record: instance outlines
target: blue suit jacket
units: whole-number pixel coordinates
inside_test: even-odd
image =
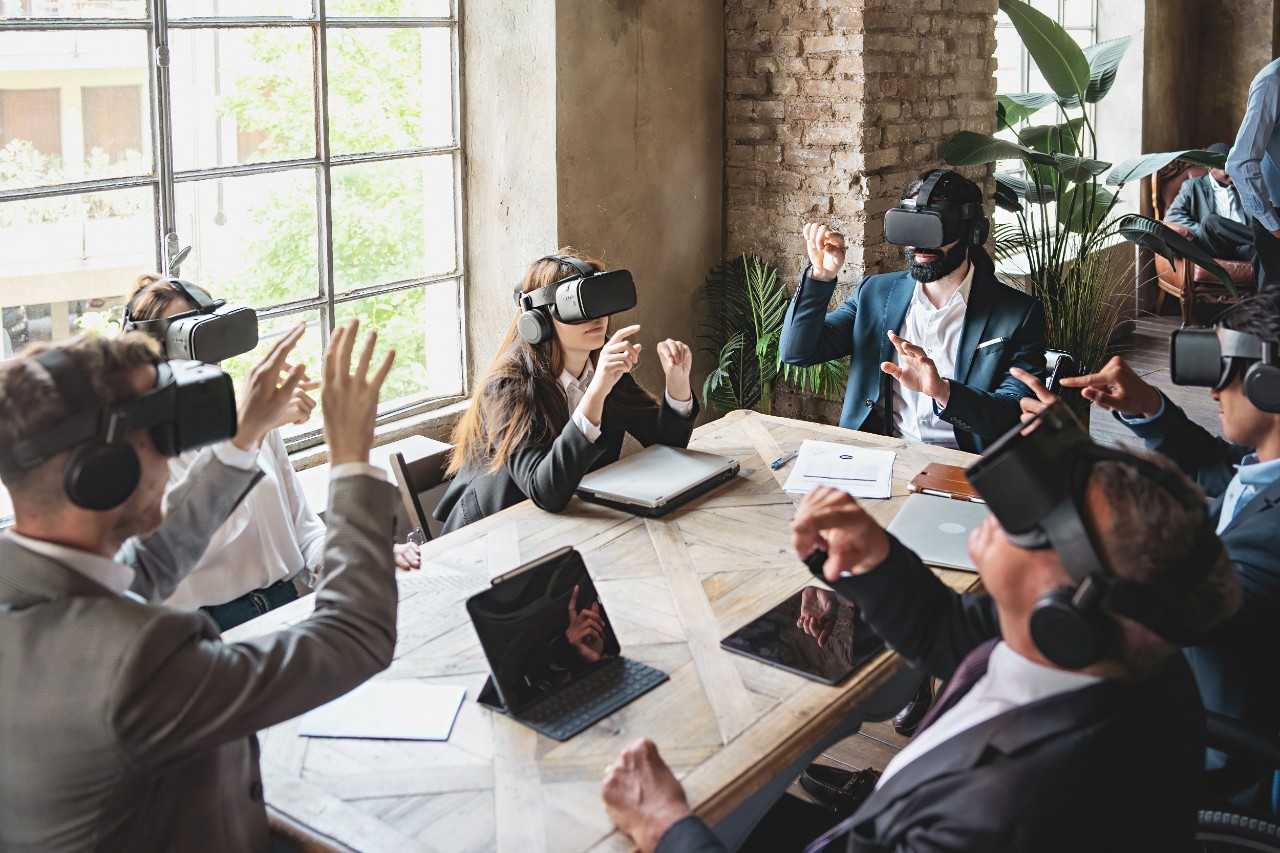
[[[940,417],[955,427],[958,447],[971,452],[980,451],[1019,421],[1019,399],[1031,392],[1009,374],[1010,367],[1020,367],[1042,378],[1045,373],[1045,319],[1039,300],[1002,284],[983,270],[975,270],[956,360],[956,377],[949,377],[952,395]],[[889,433],[891,424],[868,421],[871,412],[891,408],[891,396],[886,393],[890,378],[879,369],[882,362],[892,360],[894,350],[886,331],[901,330],[917,282],[906,272],[877,275],[864,280],[851,298],[829,314],[826,309],[837,284],[809,279],[807,269],[787,312],[780,344],[782,361],[802,367],[852,355],[840,426]]]
[[[1272,733],[1280,729],[1280,580],[1280,480],[1254,496],[1238,512],[1219,537],[1236,568],[1244,600],[1242,610],[1203,645],[1185,650],[1207,709],[1242,720]],[[1143,438],[1147,447],[1169,457],[1211,497],[1210,513],[1216,524],[1221,515],[1225,489],[1235,474],[1235,466],[1252,450],[1211,435],[1166,398],[1164,414],[1147,424],[1126,424],[1135,434]],[[1247,802],[1270,793],[1262,790],[1270,772],[1222,760],[1216,754],[1209,763],[1216,776],[1210,780],[1217,791]]]

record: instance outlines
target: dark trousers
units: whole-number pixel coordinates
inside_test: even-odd
[[[292,579],[285,579],[277,582],[265,588],[250,592],[223,604],[201,607],[200,609],[210,615],[218,625],[221,631],[228,630],[298,598],[298,591]]]
[[[1261,292],[1273,282],[1280,282],[1280,239],[1274,236],[1255,217],[1251,219],[1255,248],[1254,279],[1257,290]]]
[[[842,820],[842,816],[830,810],[789,795],[783,795],[766,814],[741,848],[739,853],[802,853],[806,847]],[[843,849],[844,841],[842,836],[837,847]]]
[[[1213,258],[1240,261],[1253,262],[1255,251],[1253,226],[1240,223],[1217,214],[1211,214],[1201,223],[1201,234],[1197,241]]]

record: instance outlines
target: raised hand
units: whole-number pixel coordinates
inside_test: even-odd
[[[249,371],[242,386],[237,408],[237,431],[231,442],[242,450],[257,450],[268,431],[279,424],[291,402],[295,391],[305,377],[306,367],[300,363],[289,368],[286,359],[305,331],[305,323],[299,323],[273,345],[261,362]]]
[[[823,568],[823,576],[834,583],[845,571],[856,575],[870,571],[886,559],[889,552],[888,536],[880,525],[846,492],[820,485],[811,490],[802,501],[792,522],[793,546],[802,561],[819,549],[826,550],[828,557]]]
[[[1113,356],[1101,370],[1090,375],[1063,378],[1060,383],[1065,387],[1080,388],[1083,397],[1106,411],[1116,411],[1127,417],[1143,417],[1155,414],[1160,409],[1161,399],[1158,391],[1143,379],[1119,356]]]
[[[1011,367],[1010,372],[1013,377],[1024,384],[1033,392],[1033,396],[1020,398],[1021,420],[1024,424],[1033,419],[1042,411],[1060,398],[1048,389],[1038,377],[1020,368]]]
[[[601,422],[605,398],[621,377],[635,367],[638,362],[642,346],[629,342],[629,337],[639,331],[640,325],[631,325],[618,330],[601,349],[596,362],[595,372],[581,403],[583,413],[589,422],[598,426]]]
[[[845,262],[847,248],[843,235],[830,229],[826,224],[809,223],[804,226],[803,232],[807,251],[811,265],[809,276],[815,280],[826,281],[834,281]]]
[[[940,376],[934,362],[927,354],[923,348],[906,340],[891,330],[886,333],[899,354],[901,363],[883,362],[881,366],[882,371],[897,380],[906,389],[924,394],[934,399],[944,409],[949,400],[950,386],[949,382]]]
[[[675,401],[687,401],[691,399],[690,378],[693,358],[691,348],[682,342],[668,338],[658,344],[656,349],[666,378],[666,390]]]
[[[308,393],[321,387],[321,382],[317,380],[310,380],[304,372],[302,379],[294,389],[288,404],[276,427],[281,427],[289,425],[301,425],[308,421],[317,403]],[[292,366],[286,364],[286,370],[291,370]]]
[[[356,368],[352,371],[351,358],[359,323],[357,319],[335,329],[325,356],[322,392],[324,432],[329,449],[330,464],[334,466],[350,462],[368,462],[373,436],[376,413],[380,390],[394,360],[395,350],[388,351],[375,373],[370,377],[369,370],[377,337],[372,331],[367,334]]]

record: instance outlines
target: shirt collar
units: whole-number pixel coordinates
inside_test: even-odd
[[[124,595],[133,583],[135,574],[133,569],[115,561],[92,553],[45,541],[23,536],[11,530],[6,535],[16,544],[78,572],[118,595]]]
[[[558,380],[563,390],[567,391],[569,387],[576,384],[580,388],[585,389],[590,383],[594,375],[594,365],[589,358],[580,376],[575,377],[563,368]]]
[[[975,265],[970,260],[968,270],[958,289],[948,302],[938,309],[934,309],[932,304],[924,292],[924,284],[916,282],[914,294],[914,299],[923,306],[927,306],[930,310],[940,310],[952,304],[957,296],[963,304],[967,305],[970,294],[975,271]]]
[[[1047,666],[1026,658],[1001,641],[993,651],[988,666],[987,677],[999,686],[999,692],[1018,704],[1033,702],[1050,696],[1087,686],[1100,680],[1098,676]]]
[[[1252,453],[1245,456],[1241,463],[1236,466],[1241,483],[1245,485],[1250,485],[1260,489],[1270,485],[1280,479],[1280,459],[1273,460],[1266,462],[1259,462],[1256,453]]]

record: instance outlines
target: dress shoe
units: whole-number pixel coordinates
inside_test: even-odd
[[[850,816],[874,789],[881,773],[869,768],[861,770],[851,771],[812,763],[800,777],[800,784],[817,802],[837,813],[843,818]]]
[[[932,678],[926,677],[916,694],[898,713],[892,720],[893,729],[899,734],[905,736],[912,736],[934,701]]]

